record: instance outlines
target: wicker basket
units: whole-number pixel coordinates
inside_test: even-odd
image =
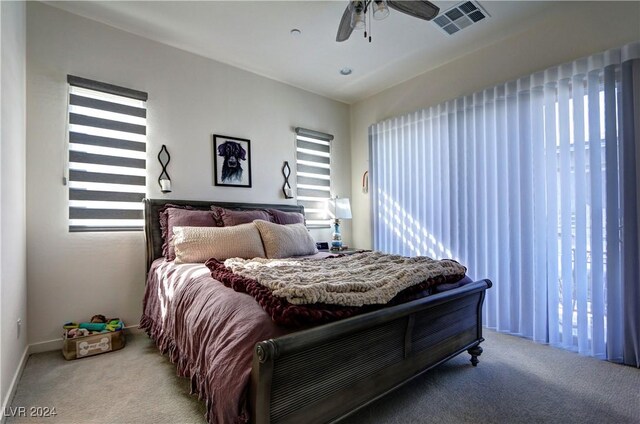
[[[62,352],[66,360],[70,360],[87,357],[122,349],[125,345],[125,338],[123,329],[118,331],[99,333],[81,337],[67,338],[68,331],[65,331],[63,338],[63,347]]]

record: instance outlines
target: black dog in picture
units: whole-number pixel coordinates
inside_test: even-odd
[[[246,151],[239,143],[231,141],[226,141],[226,142],[218,146],[218,155],[224,157],[224,162],[223,162],[221,178],[222,182],[242,181],[243,168],[240,161],[246,161]]]

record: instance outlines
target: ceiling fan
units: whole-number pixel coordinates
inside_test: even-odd
[[[423,0],[411,0],[407,1],[387,0],[352,0],[347,7],[341,19],[336,37],[336,41],[341,42],[347,40],[350,36],[354,29],[365,29],[365,38],[367,37],[366,26],[366,16],[367,12],[373,13],[373,19],[380,20],[386,18],[389,14],[389,8],[396,10],[414,17],[426,20],[430,20],[436,17],[439,12],[439,8],[429,1]],[[368,40],[371,41],[370,35]]]

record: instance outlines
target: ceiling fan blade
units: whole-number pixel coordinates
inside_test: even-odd
[[[440,8],[429,1],[424,0],[416,1],[406,1],[388,0],[387,3],[389,7],[398,11],[420,19],[429,20],[434,18],[438,15]]]
[[[336,42],[341,42],[347,40],[350,36],[354,29],[351,26],[351,15],[350,2],[344,12],[340,22],[336,38]]]

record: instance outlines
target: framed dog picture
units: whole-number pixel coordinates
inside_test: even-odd
[[[216,186],[251,187],[251,161],[250,140],[213,134],[213,146],[214,180]]]

